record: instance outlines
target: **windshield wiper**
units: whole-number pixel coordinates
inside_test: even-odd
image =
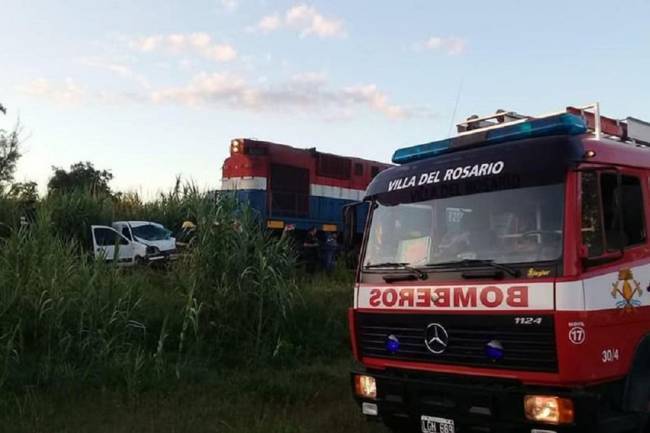
[[[419,279],[424,280],[428,277],[427,273],[417,268],[410,266],[409,263],[390,262],[381,263],[368,265],[364,265],[364,269],[374,269],[387,268],[400,269],[408,271],[416,275]]]
[[[476,265],[480,266],[482,265],[491,267],[505,272],[509,274],[514,277],[519,277],[521,274],[520,270],[514,268],[505,264],[494,262],[493,260],[485,259],[463,259],[461,260],[454,261],[435,263],[430,263],[424,266],[428,268],[443,267],[470,267]]]

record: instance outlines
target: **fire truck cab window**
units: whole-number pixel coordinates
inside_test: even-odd
[[[595,257],[604,253],[604,244],[602,224],[602,220],[600,210],[600,204],[598,182],[598,177],[596,173],[592,172],[584,172],[582,175],[581,199],[582,203],[582,243],[587,249],[589,257]]]
[[[621,199],[623,219],[623,226],[624,232],[627,238],[627,245],[635,245],[645,243],[646,239],[646,234],[644,212],[644,201],[640,181],[640,179],[634,176],[621,176]]]
[[[392,262],[406,263],[417,266],[470,259],[486,259],[501,263],[526,263],[556,260],[562,255],[562,238],[564,190],[561,184],[497,191],[412,203],[404,203],[393,206],[378,204],[373,213],[365,257],[364,265]]]
[[[620,176],[615,173],[601,173],[600,178],[600,186],[598,186],[598,179],[596,173],[582,173],[582,226],[583,244],[587,247],[590,258],[604,253],[604,244],[608,252],[617,251],[623,248],[644,243],[646,238],[643,195],[639,178],[627,175]]]

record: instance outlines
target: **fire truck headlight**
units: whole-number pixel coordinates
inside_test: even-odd
[[[526,418],[530,420],[552,424],[562,424],[574,422],[574,406],[572,400],[553,396],[528,395],[524,397],[524,406]]]
[[[359,396],[363,398],[376,399],[377,395],[377,391],[376,382],[375,378],[365,375],[355,375],[354,377],[355,393]]]

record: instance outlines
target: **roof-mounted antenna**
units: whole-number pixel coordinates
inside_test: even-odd
[[[464,81],[464,77],[462,77],[460,82],[459,85],[457,93],[454,107],[450,121],[450,123],[447,135],[448,137],[451,133],[452,129],[454,125],[454,120],[456,116],[459,103],[462,92]]]

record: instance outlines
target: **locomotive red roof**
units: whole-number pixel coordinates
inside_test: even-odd
[[[223,167],[223,178],[248,177],[269,177],[270,164],[288,165],[308,169],[310,173],[311,183],[339,187],[364,190],[375,175],[380,171],[391,166],[390,164],[354,157],[337,155],[318,151],[314,148],[298,148],[287,145],[264,141],[241,138],[232,139],[230,156],[225,160]],[[351,164],[349,178],[336,177],[319,175],[317,167],[319,157],[332,157],[335,165],[337,161]],[[361,169],[357,171],[359,164]]]

